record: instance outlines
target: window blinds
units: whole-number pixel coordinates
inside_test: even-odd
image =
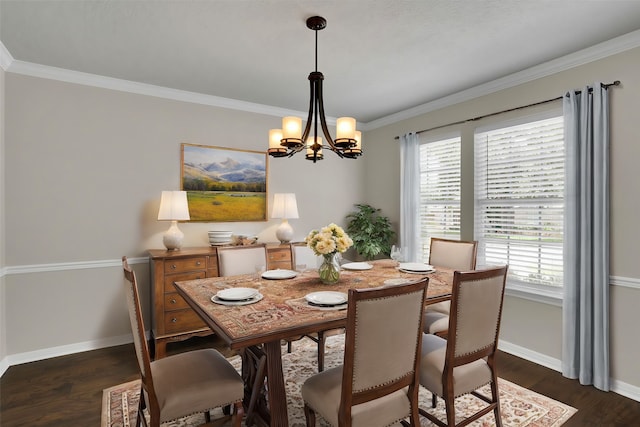
[[[563,250],[564,186],[564,147],[563,120],[561,116],[475,134],[475,238],[478,242],[478,266],[508,264],[510,282],[520,282],[526,285],[562,286]]]
[[[420,211],[421,225],[420,230],[422,259],[426,262],[429,258],[430,237],[437,237],[455,239],[460,239],[460,154],[460,136],[421,144],[420,149]]]

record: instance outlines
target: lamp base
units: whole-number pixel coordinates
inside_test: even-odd
[[[169,228],[163,236],[163,243],[168,250],[179,250],[182,246],[183,241],[184,237],[184,232],[180,231],[177,225],[177,221],[173,220]]]
[[[293,237],[293,230],[287,219],[283,219],[282,223],[278,227],[276,230],[276,238],[282,243],[287,243],[291,241]]]

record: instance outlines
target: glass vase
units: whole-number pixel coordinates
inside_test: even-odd
[[[327,254],[323,255],[323,262],[320,266],[318,270],[319,276],[322,283],[327,284],[333,284],[337,283],[340,277],[340,270],[339,257],[337,252],[335,253]]]

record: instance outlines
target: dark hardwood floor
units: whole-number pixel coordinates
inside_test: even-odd
[[[44,426],[87,427],[100,425],[102,390],[109,387],[138,378],[133,345],[123,345],[9,367],[0,380],[0,427]],[[589,386],[582,386],[576,381],[563,378],[559,373],[508,354],[500,353],[498,359],[499,375],[503,378],[577,408],[578,412],[563,426],[640,426],[640,403],[612,392],[606,393]],[[229,356],[230,354],[215,337],[193,338],[185,343],[171,344],[168,348],[169,354],[189,349],[213,346]]]

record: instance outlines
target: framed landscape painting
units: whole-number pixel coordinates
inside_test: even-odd
[[[182,143],[181,148],[181,189],[187,192],[188,203],[191,221],[212,222],[267,221],[267,152],[251,151]]]

